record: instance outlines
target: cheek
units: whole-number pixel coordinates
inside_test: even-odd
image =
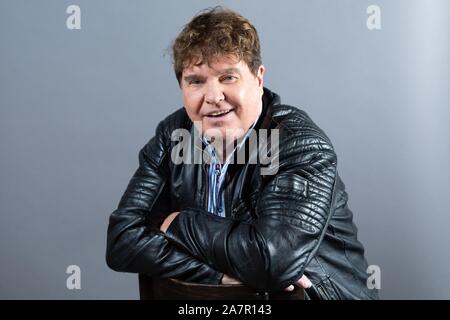
[[[258,100],[254,92],[254,90],[244,90],[240,92],[239,99],[239,113],[238,113],[242,121],[243,120],[248,120],[247,118],[253,117],[252,116],[253,111],[257,105]]]
[[[192,94],[190,94],[184,90],[183,89],[182,96],[183,102],[185,106],[189,106],[192,105]]]
[[[200,111],[201,107],[201,99],[200,99],[194,94],[187,94],[183,93],[183,103],[188,114],[191,118],[198,118],[199,116]]]

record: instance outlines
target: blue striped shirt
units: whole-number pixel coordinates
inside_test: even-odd
[[[222,165],[217,157],[214,146],[203,136],[203,141],[206,146],[205,148],[210,157],[210,162],[208,170],[208,184],[209,188],[208,193],[208,206],[207,210],[211,213],[225,218],[225,204],[224,199],[223,184],[230,161],[234,153],[241,148],[250,134],[257,121],[255,121],[245,135],[241,141],[227,158],[225,162]]]

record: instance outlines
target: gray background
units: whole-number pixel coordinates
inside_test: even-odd
[[[137,152],[153,135],[156,125],[165,115],[182,106],[181,96],[165,49],[194,14],[206,7],[221,4],[238,11],[251,20],[259,31],[266,70],[265,85],[281,95],[282,101],[303,108],[330,136],[337,150],[340,170],[350,196],[349,204],[354,213],[369,264],[381,266],[381,298],[450,298],[449,172],[450,156],[449,102],[450,6],[449,1],[224,1],[220,3],[211,1],[23,1],[1,0],[0,5],[0,260],[0,299],[138,299],[137,275],[112,272],[104,261],[107,223],[137,165]],[[374,3],[381,7],[382,30],[371,31],[366,28],[366,7]],[[72,263],[81,267],[81,290],[67,290],[65,269]],[[71,3],[81,6],[81,30],[67,30],[66,9]]]

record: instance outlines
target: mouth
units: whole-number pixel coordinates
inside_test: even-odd
[[[212,112],[206,115],[205,116],[209,118],[222,118],[231,113],[231,112],[235,110],[232,108],[230,109],[221,110],[213,112]]]

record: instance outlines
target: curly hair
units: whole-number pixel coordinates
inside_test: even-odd
[[[172,56],[175,74],[181,87],[181,78],[183,70],[193,64],[199,65],[205,62],[209,64],[221,57],[228,56],[233,57],[246,62],[251,72],[256,76],[259,67],[262,63],[261,58],[259,37],[255,28],[248,20],[239,14],[233,11],[219,6],[200,11],[183,29],[173,43],[172,48]]]

